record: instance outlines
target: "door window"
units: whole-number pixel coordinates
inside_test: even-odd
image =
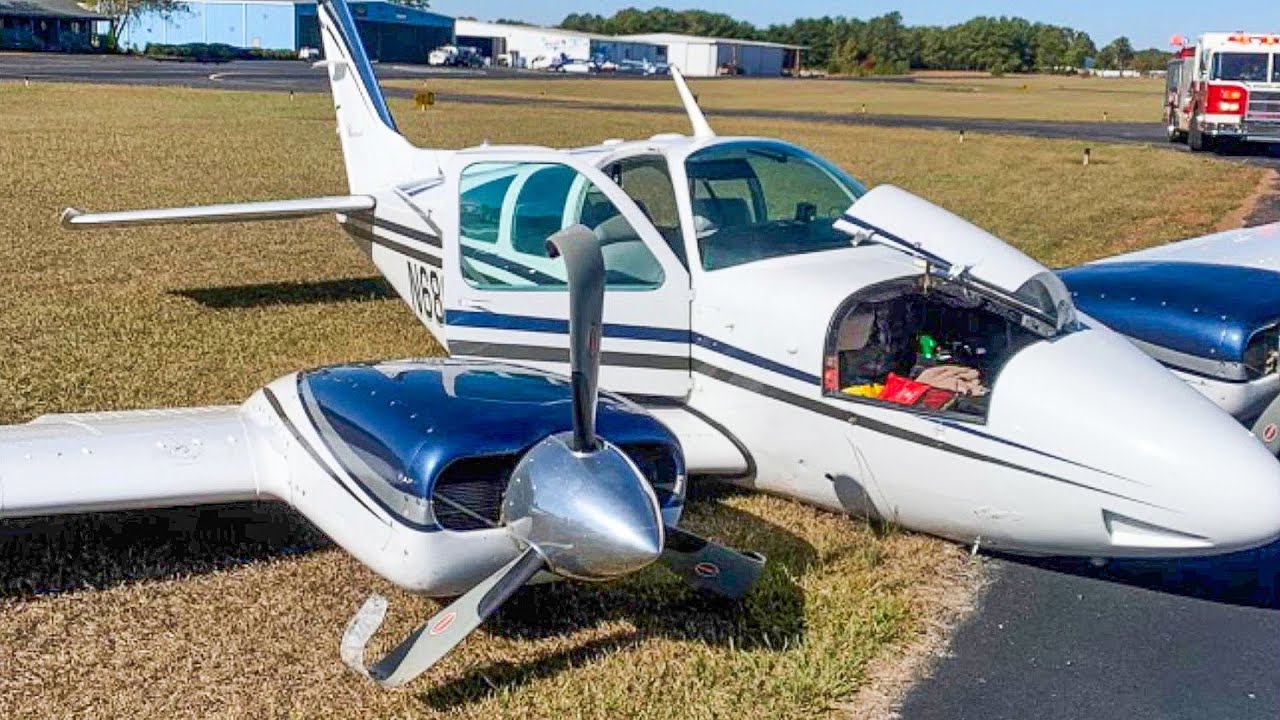
[[[576,224],[586,225],[599,238],[605,262],[606,284],[609,289],[649,290],[661,286],[664,279],[663,269],[632,225],[602,191],[574,169],[558,163],[527,163],[485,162],[466,167],[460,178],[460,244],[463,274],[468,283],[480,289],[562,289],[566,286],[563,262],[549,256],[545,242],[550,235]]]
[[[688,267],[674,188],[666,160],[660,156],[642,156],[622,159],[604,167],[605,174],[617,183],[646,215],[683,265]]]

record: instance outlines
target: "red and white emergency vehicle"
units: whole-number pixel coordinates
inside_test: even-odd
[[[1223,142],[1280,142],[1280,35],[1238,32],[1226,33],[1217,32],[1203,34],[1194,46],[1182,46],[1168,68],[1164,120],[1171,142],[1187,141],[1192,150],[1209,150]]]

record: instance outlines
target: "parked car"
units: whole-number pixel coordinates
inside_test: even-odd
[[[557,68],[552,68],[560,72],[575,74],[589,74],[598,72],[599,68],[593,61],[581,59],[570,59],[561,63]]]
[[[532,70],[557,71],[565,61],[565,57],[562,53],[558,55],[542,55],[536,56],[527,62],[527,67]]]
[[[486,64],[485,59],[475,47],[461,47],[450,45],[444,45],[430,52],[427,59],[428,65],[437,66],[478,68]]]

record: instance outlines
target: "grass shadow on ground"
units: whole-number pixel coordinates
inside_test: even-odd
[[[1094,566],[1089,560],[1080,558],[1024,558],[1000,555],[1003,559],[1049,570],[1135,586],[1155,591],[1196,598],[1220,603],[1268,609],[1280,609],[1280,541],[1257,549],[1211,557],[1168,559],[1114,559],[1101,567]]]
[[[89,589],[103,589],[135,581],[168,579],[219,570],[327,546],[331,542],[300,515],[284,505],[268,503],[239,504],[72,515],[51,518],[9,519],[0,524],[0,584],[0,598],[45,595]]]
[[[514,639],[540,639],[569,634],[582,628],[624,623],[634,629],[617,632],[524,664],[498,661],[479,668],[452,682],[432,689],[422,696],[424,703],[435,710],[447,710],[485,698],[499,688],[508,690],[580,665],[599,655],[657,638],[747,650],[780,651],[805,635],[805,596],[797,581],[819,557],[813,546],[788,529],[715,500],[740,490],[717,486],[697,490],[688,509],[689,526],[696,531],[709,529],[719,536],[719,528],[733,528],[734,537],[725,539],[744,548],[762,552],[772,560],[752,593],[739,603],[693,591],[664,569],[653,567],[631,577],[602,586],[576,582],[549,583],[526,588],[512,598],[485,624],[486,633]]]
[[[395,294],[387,282],[381,277],[364,277],[305,282],[282,282],[174,290],[172,294],[187,298],[211,309],[242,309],[271,306],[361,302],[394,298]]]

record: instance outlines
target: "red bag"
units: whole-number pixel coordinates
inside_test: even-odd
[[[920,400],[920,404],[933,410],[947,410],[954,402],[957,394],[946,389],[931,387]]]
[[[930,386],[890,372],[887,377],[884,384],[884,390],[879,398],[889,402],[906,405],[914,405],[932,387]]]

